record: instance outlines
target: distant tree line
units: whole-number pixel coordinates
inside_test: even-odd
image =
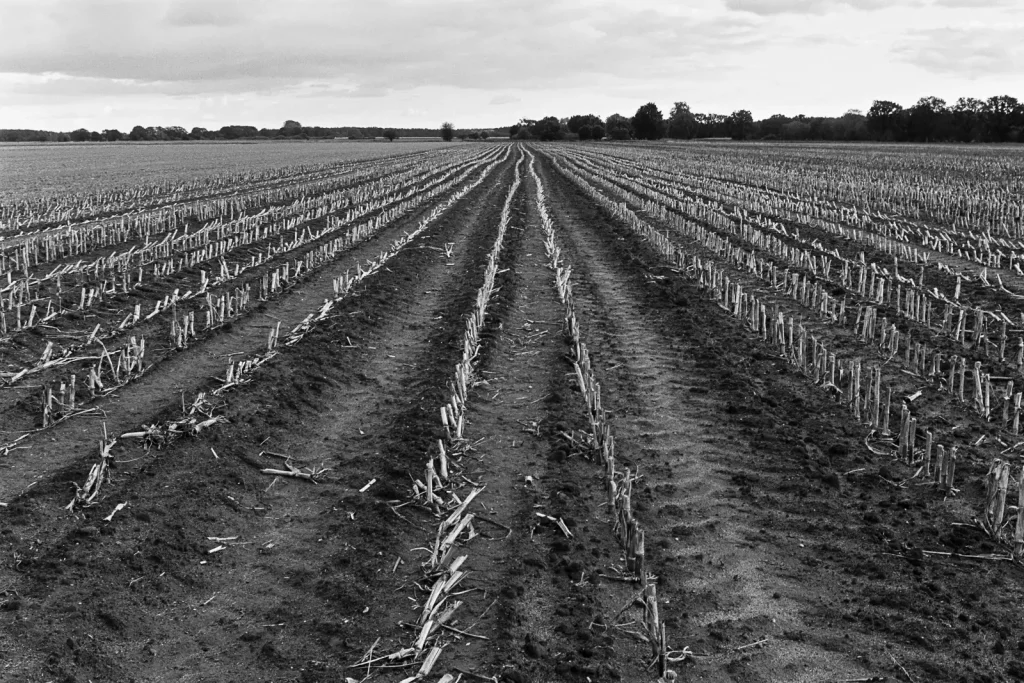
[[[866,114],[853,109],[838,117],[789,116],[778,114],[756,121],[749,110],[738,110],[728,115],[695,113],[686,102],[676,102],[666,118],[653,102],[641,106],[631,118],[615,113],[603,120],[594,114],[578,115],[562,118],[523,119],[509,128],[510,138],[521,140],[594,140],[730,138],[740,140],[817,140],[840,141],[949,142],[1024,142],[1024,104],[1012,96],[996,96],[986,99],[960,98],[951,106],[938,97],[925,97],[907,110],[892,101],[876,100]]]
[[[676,102],[666,117],[652,101],[640,107],[631,118],[615,113],[603,119],[593,114],[579,114],[564,118],[523,119],[506,129],[457,129],[448,121],[438,128],[310,127],[291,120],[276,129],[239,125],[224,126],[219,129],[134,126],[127,134],[117,130],[56,132],[36,130],[0,130],[0,142],[65,142],[278,139],[320,139],[339,138],[358,139],[416,137],[441,137],[445,140],[477,140],[506,135],[516,140],[596,140],[728,138],[740,140],[799,140],[926,142],[1024,142],[1024,103],[1006,94],[985,99],[960,98],[951,106],[939,97],[923,97],[909,109],[888,100],[875,100],[867,113],[852,109],[837,117],[790,116],[778,114],[756,121],[749,110],[740,109],[728,115],[693,112],[687,102]]]
[[[116,129],[106,129],[100,132],[81,129],[69,132],[58,132],[39,130],[0,129],[0,142],[73,142],[216,140],[273,139],[330,139],[334,138],[369,139],[384,137],[390,140],[405,137],[440,137],[437,128],[332,127],[304,126],[296,121],[289,120],[280,128],[272,129],[241,125],[231,125],[212,130],[194,126],[190,131],[180,126],[136,126],[126,133]],[[485,139],[495,131],[468,130],[464,131],[452,129],[452,134],[462,139]]]
[[[640,107],[631,118],[615,113],[603,120],[594,114],[576,115],[561,119],[551,116],[540,119],[523,119],[508,128],[510,138],[520,140],[618,140],[641,139],[653,140],[668,137],[681,139],[719,137],[749,137],[751,119],[749,112],[739,112],[729,117],[710,114],[693,114],[686,103],[675,104],[667,120],[654,103],[648,103]]]

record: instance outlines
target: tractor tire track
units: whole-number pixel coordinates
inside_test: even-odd
[[[585,337],[603,384],[605,403],[614,411],[618,458],[642,473],[645,483],[637,497],[636,514],[647,531],[649,566],[658,577],[660,610],[672,644],[704,653],[695,670],[720,681],[715,672],[743,670],[744,653],[729,648],[781,634],[800,626],[804,604],[779,598],[779,589],[791,584],[786,571],[788,548],[761,545],[761,525],[750,504],[733,496],[736,479],[746,475],[744,464],[753,458],[748,446],[719,417],[730,401],[712,379],[722,371],[722,358],[714,351],[715,338],[732,325],[695,291],[676,287],[665,302],[659,283],[640,269],[625,230],[617,229],[549,166],[543,176],[551,181],[554,220],[565,228],[566,242],[580,276],[575,290]],[[859,670],[857,660],[838,656],[825,648],[809,648],[806,644],[776,640],[769,666],[787,680],[803,680],[803,670],[810,667],[816,677]]]
[[[469,400],[467,437],[475,447],[464,459],[466,478],[488,487],[477,499],[482,539],[472,540],[463,617],[459,628],[488,639],[455,636],[442,661],[448,672],[464,672],[510,680],[578,680],[641,676],[643,652],[633,640],[609,627],[617,610],[630,603],[633,589],[601,578],[622,561],[606,508],[602,466],[585,458],[593,455],[565,437],[572,433],[580,442],[587,426],[583,401],[573,380],[564,333],[564,312],[547,261],[532,179],[526,180],[516,205],[516,215],[501,263],[500,291],[487,331],[494,334],[479,368],[480,379]],[[551,519],[564,521],[568,536]]]

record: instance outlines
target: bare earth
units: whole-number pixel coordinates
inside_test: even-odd
[[[437,513],[412,498],[412,485],[443,432],[437,413],[462,350],[462,336],[521,151],[516,149],[487,179],[332,310],[328,320],[255,373],[251,382],[216,399],[227,422],[156,451],[126,437],[114,447],[116,466],[96,506],[64,510],[95,460],[103,422],[112,436],[181,415],[181,401],[216,386],[229,354],[258,351],[276,320],[290,328],[331,293],[332,279],[382,250],[423,214],[411,213],[343,258],[213,336],[171,357],[99,405],[104,417],[82,417],[34,434],[0,459],[0,679],[12,681],[401,681],[419,669],[400,660],[355,666],[372,647],[378,658],[413,644],[426,591],[422,567],[437,533]],[[912,472],[905,466],[871,454],[864,446],[865,428],[706,297],[538,155],[537,164],[565,264],[571,265],[578,313],[623,464],[640,473],[633,509],[646,534],[648,568],[657,578],[659,604],[680,681],[1024,681],[1024,631],[1020,566],[961,557],[992,552],[993,544],[974,528],[953,525],[971,512],[929,487],[892,485]],[[515,197],[469,399],[460,495],[485,485],[471,508],[476,517],[455,620],[438,638],[442,653],[426,680],[573,681],[652,681],[659,678],[639,625],[638,587],[624,578],[622,553],[612,530],[601,462],[565,437],[587,429],[585,406],[573,375],[558,294],[546,262],[534,181],[526,173]],[[26,393],[7,387],[6,429],[30,429]],[[279,453],[298,465],[329,467],[317,483],[263,474],[284,462]],[[964,463],[963,496],[978,501],[984,464]],[[563,520],[571,536],[537,512]],[[921,548],[953,552],[953,556],[923,555]]]

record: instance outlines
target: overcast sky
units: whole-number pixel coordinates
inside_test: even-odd
[[[1008,94],[1024,100],[1024,0],[488,0],[0,0],[0,128],[128,130],[135,124],[215,128],[234,123],[277,128],[288,118],[309,125],[375,125],[435,127],[447,119],[459,127],[497,126],[548,115],[631,113],[652,100],[667,114],[674,101],[686,100],[694,111],[726,114],[745,107],[758,119],[773,114],[838,115],[851,108],[867,110],[874,99],[890,99],[908,107],[923,96],[936,95],[952,103],[957,97]]]

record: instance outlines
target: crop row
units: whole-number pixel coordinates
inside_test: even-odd
[[[15,281],[0,291],[0,333],[32,326],[34,322],[50,322],[66,309],[62,277],[75,272],[82,284],[72,287],[67,299],[81,311],[111,295],[126,294],[143,286],[147,269],[151,266],[153,283],[191,268],[215,262],[220,272],[211,279],[201,270],[198,290],[182,294],[171,284],[162,301],[157,299],[153,315],[178,301],[205,294],[208,287],[226,284],[246,271],[263,265],[304,245],[321,241],[367,215],[377,212],[376,223],[392,218],[388,214],[404,211],[418,197],[422,200],[449,186],[451,177],[466,166],[484,161],[464,161],[422,171],[388,183],[373,181],[349,193],[342,207],[344,217],[331,214],[336,207],[330,202],[319,202],[316,211],[303,206],[292,216],[277,216],[266,210],[255,216],[246,216],[227,224],[217,223],[195,232],[168,235],[158,244],[98,258],[91,262],[66,265],[40,280],[28,278]],[[230,264],[224,259],[236,251],[244,251],[240,260]],[[326,226],[316,230],[311,224],[325,218]],[[12,322],[8,325],[4,308],[14,313]],[[36,310],[45,307],[45,312],[37,317]],[[22,308],[29,308],[23,323]],[[292,231],[292,236],[286,240],[285,231]],[[146,299],[153,296],[148,286]],[[137,304],[134,319],[140,317]]]
[[[21,233],[38,231],[51,226],[83,223],[125,214],[157,211],[165,207],[202,200],[226,199],[297,182],[335,176],[374,163],[365,161],[343,161],[338,162],[292,166],[202,177],[186,181],[170,181],[126,188],[108,188],[89,193],[77,193],[22,199],[0,203],[0,233]],[[385,161],[393,161],[425,155],[415,154],[389,156]]]
[[[940,324],[933,325],[931,306],[926,297],[929,293],[908,278],[889,278],[884,270],[872,268],[869,287],[864,262],[860,262],[860,277],[855,279],[849,262],[843,262],[843,270],[830,279],[831,264],[827,257],[821,257],[821,268],[813,267],[815,262],[806,252],[795,252],[774,238],[721,214],[709,221],[705,212],[700,223],[674,213],[668,223],[677,232],[699,243],[707,250],[793,299],[822,319],[853,329],[861,340],[876,342],[879,349],[891,358],[902,350],[906,365],[915,374],[940,380],[948,375],[963,376],[969,366],[986,399],[976,398],[972,403],[986,419],[990,417],[994,381],[1005,383],[995,388],[1007,403],[1021,401],[1013,392],[1013,378],[1020,373],[1024,354],[1024,340],[1017,338],[1016,363],[1008,363],[1006,356],[1009,320],[1004,314],[966,308],[946,299]],[[590,175],[592,182],[641,206],[650,214],[667,218],[669,211],[662,205],[656,205],[599,176]],[[914,324],[910,327],[925,327],[924,342],[916,341],[911,331],[902,331],[883,317],[878,325],[878,305]],[[734,244],[731,239],[717,233],[716,229],[738,236],[752,246],[749,251]],[[794,269],[780,269],[773,258],[764,258],[754,246],[773,255],[775,259],[788,260]],[[998,358],[1001,367],[982,369],[982,358]],[[941,335],[951,342],[941,352],[931,346]],[[974,351],[974,358],[961,354],[961,347]],[[990,322],[997,322],[1001,328],[998,332],[990,329]],[[868,300],[847,296],[873,294]],[[952,392],[954,383],[946,382],[946,390]],[[954,393],[964,403],[963,391]],[[1011,424],[1010,418],[1004,418],[1004,426]],[[808,261],[812,268],[802,268]]]
[[[802,319],[784,313],[777,304],[771,304],[770,291],[751,291],[738,282],[730,268],[710,258],[678,245],[666,234],[642,219],[625,204],[608,196],[590,179],[564,165],[552,154],[555,166],[582,190],[644,238],[673,265],[707,292],[730,314],[743,321],[750,331],[774,348],[800,371],[825,390],[856,419],[870,425],[876,438],[872,449],[878,453],[890,454],[920,468],[917,475],[933,478],[941,491],[951,492],[960,446],[948,442],[962,439],[953,433],[946,434],[947,445],[942,444],[939,426],[925,424],[914,401],[920,397],[920,391],[903,399],[895,411],[892,402],[894,389],[887,381],[886,361],[868,363],[857,357],[842,359],[839,347],[813,335]],[[990,410],[991,384],[976,364],[972,382],[974,393],[971,402],[979,412]],[[964,400],[963,387],[967,373],[964,363],[952,363],[948,369],[947,390]],[[1004,397],[1004,416],[1009,416],[1009,395]],[[1010,419],[1019,424],[1019,407]],[[992,536],[1000,538],[1001,530],[996,526]],[[1019,393],[1014,395],[1016,405],[1020,402]],[[981,445],[984,436],[972,445]]]
[[[416,230],[398,239],[393,245],[365,266],[357,266],[355,277],[349,272],[335,281],[336,298],[340,299],[348,294],[356,284],[377,270],[415,237],[432,224],[455,203],[485,179],[501,161],[500,157],[491,159],[472,181],[467,179],[480,165],[472,164],[448,184],[448,188],[454,188],[446,199],[441,200],[420,222]],[[154,363],[144,364],[141,355],[129,374],[111,374],[118,365],[109,361],[145,343],[134,338],[122,349],[109,351],[97,340],[102,349],[98,355],[51,359],[20,373],[17,378],[39,371],[73,365],[84,365],[88,376],[99,380],[88,384],[93,390],[90,397],[105,393],[136,379]],[[366,239],[406,212],[390,214],[387,220],[374,220],[351,229],[348,234],[322,244],[297,261],[294,269],[284,266],[286,277],[271,278],[281,286],[294,282],[300,271],[306,276],[347,250],[352,244]],[[76,380],[73,370],[70,377],[44,380],[44,409],[50,424],[80,412],[81,402],[77,405],[54,400],[52,396],[67,396],[66,390],[54,387],[83,386]],[[246,311],[250,296],[248,284],[244,289],[238,288],[218,298],[207,297],[207,327],[215,327],[232,315],[237,317]],[[170,324],[173,346],[183,348],[195,332],[194,313],[179,313],[174,305]],[[441,189],[412,200],[419,205],[442,194]],[[301,324],[288,337],[289,341],[303,328]]]
[[[230,362],[220,385],[209,391],[199,391],[190,406],[182,406],[182,415],[178,418],[142,426],[141,430],[121,434],[119,438],[140,439],[146,450],[153,448],[159,449],[184,436],[194,437],[215,425],[226,422],[226,418],[217,412],[223,405],[214,404],[210,399],[249,382],[256,371],[279,354],[280,327],[280,322],[269,331],[266,350],[244,359]],[[295,346],[321,322],[327,318],[334,304],[348,296],[356,285],[377,272],[474,188],[480,184],[504,158],[493,161],[473,182],[465,185],[439,204],[425,217],[420,220],[416,229],[399,237],[377,256],[358,269],[355,277],[345,276],[335,283],[336,296],[323,302],[288,333],[284,339],[285,346]],[[104,426],[103,438],[100,442],[99,461],[92,466],[82,486],[75,485],[77,493],[66,507],[71,512],[77,507],[89,507],[96,503],[103,484],[108,480],[112,460],[111,449],[118,439],[109,437]],[[263,469],[265,473],[311,480],[315,480],[326,471],[322,468],[301,470],[286,462],[287,470]],[[7,452],[19,441],[0,447],[0,451]],[[125,506],[123,502],[112,511],[110,518]],[[62,385],[59,400],[63,400],[68,393]],[[69,395],[74,402],[74,377]],[[57,401],[57,397],[50,395],[49,401]],[[436,652],[430,660],[431,666],[436,657]]]
[[[600,456],[604,469],[609,508],[614,530],[625,555],[627,573],[642,587],[643,615],[641,621],[646,632],[646,638],[658,663],[660,676],[667,676],[669,662],[682,661],[669,648],[665,622],[659,614],[656,577],[649,575],[645,560],[645,531],[632,513],[632,490],[639,474],[630,468],[618,469],[615,456],[615,438],[601,399],[601,387],[595,375],[587,346],[581,337],[571,275],[571,265],[565,262],[557,242],[555,227],[547,209],[547,201],[543,183],[535,168],[535,157],[531,154],[529,170],[536,188],[535,203],[540,217],[548,266],[554,274],[554,283],[564,310],[565,331],[571,350],[572,364],[581,393],[586,403],[592,450]]]
[[[789,229],[762,215],[737,208],[730,212],[723,206],[705,198],[695,201],[640,187],[638,183],[618,179],[618,183],[653,200],[644,202],[644,208],[670,220],[674,219],[673,213],[736,236],[754,249],[765,250],[786,261],[796,270],[803,270],[830,287],[836,295],[852,294],[884,307],[895,317],[919,323],[933,333],[942,335],[986,358],[998,353],[999,360],[1004,361],[1008,327],[1014,323],[1007,315],[1007,307],[1012,313],[1015,303],[1001,284],[979,292],[990,291],[1000,303],[990,308],[961,302],[961,277],[930,287],[924,285],[925,266],[911,277],[899,274],[898,258],[892,260],[892,270],[866,260],[862,251],[858,258],[844,258],[837,247],[827,250],[817,237],[801,237],[799,228]],[[1019,358],[1022,345],[1019,336],[1016,344]]]
[[[326,299],[300,321],[284,338],[284,346],[295,346],[320,323],[327,319],[334,305],[349,296],[359,284],[379,271],[408,245],[432,225],[471,190],[483,182],[503,159],[498,159],[491,162],[475,180],[461,187],[445,200],[434,207],[428,215],[422,218],[414,230],[397,238],[377,256],[357,266],[355,276],[348,272],[334,281],[334,299]],[[197,410],[196,406],[205,404],[205,393],[201,393],[192,406],[180,419],[145,426],[143,431],[123,434],[121,438],[130,437],[143,439],[147,448],[161,448],[180,436],[195,435],[212,422],[196,421],[196,413],[210,418],[212,414],[209,410]],[[249,382],[258,369],[278,355],[280,341],[280,322],[269,330],[266,350],[250,356],[229,362],[220,384],[209,392],[216,396]]]
[[[1022,242],[1002,240],[1010,253],[1005,254],[998,250],[1000,238],[982,235],[984,245],[958,245],[951,239],[943,247],[940,239],[928,232],[918,241],[911,232],[891,218],[875,224],[869,214],[816,202],[802,196],[786,195],[761,188],[732,185],[710,178],[695,178],[665,170],[672,167],[672,160],[663,160],[658,166],[574,153],[573,160],[592,164],[596,173],[612,172],[616,182],[628,184],[637,192],[666,195],[674,202],[693,201],[711,206],[715,210],[742,218],[753,217],[762,224],[773,224],[785,236],[799,239],[801,230],[808,234],[802,241],[821,251],[841,257],[840,252],[856,245],[885,254],[890,258],[927,266],[934,264],[937,272],[928,278],[942,281],[941,273],[953,273],[957,264],[944,264],[933,251],[957,252],[958,258],[977,260],[988,267],[1001,268],[1004,257],[1008,257],[1007,269],[1017,273],[1019,266],[1012,250],[1024,246]],[[961,280],[971,279],[965,272],[957,277]],[[999,276],[995,273],[1001,289],[1006,291]],[[785,225],[773,221],[783,221],[793,227],[787,230]],[[923,284],[925,272],[922,268],[920,275]],[[985,287],[995,290],[994,286],[984,283]],[[920,241],[921,248],[910,243]]]
[[[463,603],[452,592],[467,575],[469,554],[460,552],[460,539],[465,537],[465,543],[476,535],[473,526],[475,515],[468,511],[470,505],[487,487],[477,485],[462,496],[458,494],[462,457],[470,447],[464,433],[469,389],[473,386],[488,306],[494,292],[500,257],[511,220],[511,207],[521,182],[521,168],[524,157],[520,151],[501,211],[494,241],[487,255],[482,282],[477,290],[472,307],[466,316],[461,342],[462,354],[448,383],[449,397],[439,409],[444,438],[438,440],[437,452],[428,453],[423,478],[413,482],[414,498],[438,517],[439,521],[428,559],[422,564],[423,586],[430,586],[417,608],[419,616],[415,624],[415,637],[412,644],[373,660],[372,650],[353,666],[371,666],[382,661],[419,665],[416,675],[403,679],[403,683],[419,680],[429,674],[442,652],[440,636]]]
[[[689,150],[683,159],[669,147],[641,152],[649,158],[657,156],[659,162],[670,159],[670,166],[696,177],[717,179],[744,186],[763,188],[788,195],[804,197],[816,202],[840,205],[885,219],[901,217],[907,220],[926,221],[945,227],[959,227],[971,233],[999,233],[1015,237],[1024,237],[1022,222],[1024,215],[1024,172],[1019,155],[995,148],[968,150],[962,147],[937,151],[905,146],[867,146],[861,150],[816,145],[783,148],[754,146],[706,147]],[[628,148],[618,148],[609,153],[634,159],[640,153]]]
[[[123,245],[126,249],[136,242],[149,249],[165,248],[168,235],[185,241],[202,239],[205,231],[222,229],[223,225],[254,214],[260,222],[322,210],[325,204],[340,207],[354,198],[347,191],[378,181],[382,184],[394,183],[444,164],[421,160],[417,163],[400,160],[385,159],[362,165],[347,172],[270,188],[254,189],[227,197],[172,204],[154,211],[136,212],[0,241],[0,274],[19,271],[28,277],[31,268],[57,263],[101,249]],[[464,153],[455,156],[448,164],[456,164],[470,156]],[[47,268],[49,277],[65,273],[60,270]],[[186,229],[191,226],[198,228],[191,233]],[[44,278],[42,271],[35,277]]]

